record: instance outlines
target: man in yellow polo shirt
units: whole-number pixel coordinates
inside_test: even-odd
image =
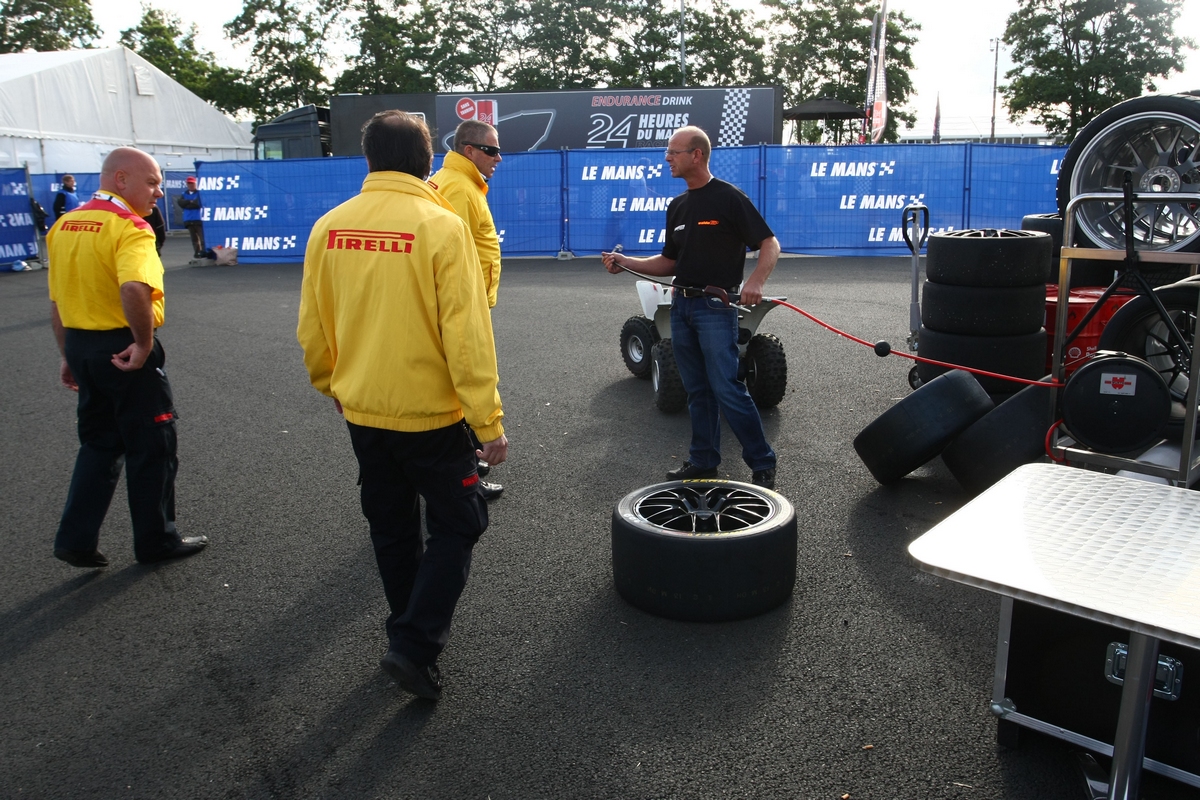
[[[507,453],[492,331],[474,243],[452,206],[425,181],[432,165],[432,144],[423,119],[396,110],[377,113],[364,127],[362,144],[369,171],[360,193],[317,220],[306,248],[297,334],[312,384],[344,415],[359,467],[361,500],[390,612],[386,625],[389,648],[380,666],[406,691],[426,699],[439,699],[443,690],[436,661],[447,642],[454,610],[466,583],[474,546],[489,524],[487,507],[478,491],[477,457],[499,465]],[[423,542],[420,506],[425,499],[428,540]],[[468,426],[483,443],[478,451],[471,441]]]
[[[99,532],[124,464],[137,561],[149,563],[192,555],[208,544],[205,536],[182,538],[175,526],[174,483],[177,469],[175,412],[171,390],[164,369],[165,355],[153,332],[164,320],[163,268],[150,225],[142,218],[161,196],[162,173],[153,158],[137,149],[122,147],[111,152],[103,162],[99,190],[90,201],[58,218],[46,239],[54,267],[49,276],[52,327],[62,356],[60,379],[64,386],[78,393],[77,417],[80,446],[54,549],[55,557],[80,568],[103,568],[110,562],[98,548]]]
[[[497,131],[492,125],[476,120],[466,120],[456,128],[453,151],[447,154],[442,167],[429,181],[451,204],[466,224],[477,249],[490,309],[496,306],[501,267],[501,250],[498,236],[487,200],[488,184],[501,160]],[[502,484],[480,480],[479,489],[486,500],[497,499],[503,491]],[[482,461],[479,466],[480,477],[486,476],[490,470],[490,464]]]

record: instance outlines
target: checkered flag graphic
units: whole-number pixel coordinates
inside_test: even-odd
[[[717,146],[721,147],[742,145],[746,126],[750,101],[750,89],[730,89],[726,91],[718,137]]]

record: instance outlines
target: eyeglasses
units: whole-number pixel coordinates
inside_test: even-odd
[[[472,143],[470,142],[463,142],[464,146],[470,146],[479,150],[488,156],[494,158],[500,155],[501,151],[499,147],[490,145]]]
[[[668,157],[681,154],[690,153],[701,148],[689,148],[685,149],[678,150],[670,149],[665,150],[665,156]]]

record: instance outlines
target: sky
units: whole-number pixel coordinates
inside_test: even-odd
[[[913,49],[913,82],[915,90],[908,103],[918,117],[911,135],[928,135],[932,130],[935,108],[940,95],[942,135],[989,134],[992,112],[994,54],[988,41],[1002,36],[1007,17],[1017,9],[1017,0],[993,0],[969,2],[962,0],[888,0],[889,11],[901,11],[921,26],[917,44]],[[242,0],[149,0],[149,4],[177,15],[186,25],[197,24],[199,46],[216,54],[218,61],[226,66],[244,66],[249,58],[246,48],[236,48],[223,36],[223,25],[242,10]],[[141,15],[141,4],[123,0],[92,0],[93,15],[103,32],[100,45],[116,45],[121,30],[135,26]],[[1159,83],[1160,92],[1175,92],[1200,89],[1200,51],[1186,52],[1185,71]],[[1187,0],[1176,23],[1176,34],[1200,40],[1200,0]],[[1030,122],[1011,123],[1000,99],[996,104],[996,135],[1032,130]],[[1008,50],[1002,44],[999,55],[1000,84],[1006,69],[1011,67]],[[746,7],[759,5],[755,0],[733,0],[732,5]]]

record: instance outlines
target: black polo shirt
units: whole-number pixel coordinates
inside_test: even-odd
[[[675,261],[675,285],[701,288],[711,285],[729,289],[742,283],[747,248],[756,248],[774,234],[745,193],[730,183],[714,178],[703,187],[689,190],[673,199],[667,208],[667,233],[662,255]]]

